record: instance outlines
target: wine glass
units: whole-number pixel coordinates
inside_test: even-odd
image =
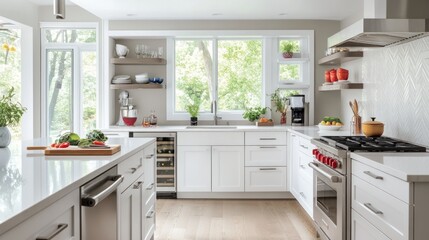
[[[142,50],[140,45],[138,43],[135,48],[135,52],[137,56],[137,58],[140,58],[141,53],[142,55]]]
[[[163,57],[163,47],[158,47],[158,57],[161,58]]]

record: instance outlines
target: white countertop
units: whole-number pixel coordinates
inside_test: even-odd
[[[41,151],[30,151],[26,150],[26,146],[47,146],[46,142],[42,140],[38,140],[25,142],[12,142],[8,148],[0,148],[0,235],[9,229],[23,221],[30,216],[47,207],[54,202],[71,192],[98,175],[116,165],[120,162],[131,156],[149,144],[156,140],[153,138],[133,138],[129,139],[123,138],[111,139],[107,143],[121,144],[121,151],[111,156],[44,156]]]
[[[351,158],[365,164],[375,168],[388,174],[396,177],[404,181],[411,182],[429,182],[429,153],[405,153],[351,153]]]
[[[110,126],[109,129],[104,129],[103,131],[133,132],[178,132],[189,131],[193,132],[200,131],[263,131],[267,132],[272,131],[289,131],[294,132],[299,135],[307,139],[318,138],[321,136],[345,136],[350,135],[350,131],[346,130],[342,131],[319,131],[318,126],[278,126],[280,125],[269,127],[259,127],[251,125],[243,125],[235,126],[238,128],[225,129],[223,125],[217,125],[221,128],[216,128],[216,126],[213,128],[196,128],[188,129],[187,126],[157,126],[153,127],[131,126]],[[206,127],[212,127],[214,126],[208,125]],[[201,125],[204,127],[206,125]]]

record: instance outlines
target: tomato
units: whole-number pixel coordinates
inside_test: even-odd
[[[55,148],[57,143],[52,143],[50,146],[53,148]]]
[[[70,143],[68,142],[64,142],[60,144],[59,147],[60,148],[66,148],[70,146]]]
[[[92,144],[97,145],[105,145],[105,143],[101,141],[96,140],[92,142],[94,143]]]

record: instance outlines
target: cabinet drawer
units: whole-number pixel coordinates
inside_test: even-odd
[[[313,183],[310,179],[306,178],[302,178],[299,182],[298,196],[297,199],[306,211],[310,216],[312,219],[313,217]]]
[[[134,155],[122,162],[118,164],[118,174],[119,174],[125,177],[124,178],[123,182],[119,185],[118,190],[121,193],[136,180],[139,176],[143,174],[144,169],[143,166],[143,162],[144,156],[143,151],[139,151],[138,153]]]
[[[312,150],[318,147],[314,146],[316,145],[311,144],[310,140],[307,139],[302,137],[299,137],[298,146],[299,151],[300,151],[309,156],[312,156]]]
[[[286,132],[246,132],[245,135],[245,145],[286,145]]]
[[[286,167],[245,167],[245,192],[269,192],[286,191]]]
[[[23,239],[27,240],[28,239],[47,238],[57,233],[57,234],[53,239],[80,239],[80,234],[79,213],[80,207],[79,205],[80,201],[79,190],[74,191],[45,209],[34,215],[12,229],[0,236],[0,240]]]
[[[123,137],[128,138],[129,136],[129,132],[117,131],[118,132],[114,131],[103,131],[103,133],[106,137],[111,138],[125,138]]]
[[[244,132],[221,132],[215,131],[217,132],[179,132],[177,135],[177,145],[182,146],[206,146],[213,145],[211,146],[219,145],[217,146],[234,145],[244,145]]]
[[[156,193],[154,191],[152,194],[143,199],[143,206],[144,212],[146,212],[154,206],[155,206]]]
[[[155,149],[155,144],[151,144],[150,146],[146,147],[143,151],[143,162],[144,180],[145,184],[143,185],[146,187],[155,182],[155,160],[156,156]]]
[[[410,224],[409,217],[411,206],[381,190],[361,179],[355,176],[352,176],[352,207],[355,211],[363,216],[373,225],[380,230],[390,238],[395,239],[409,239],[409,228]]]
[[[286,146],[245,146],[245,166],[286,166]]]
[[[407,203],[410,203],[410,195],[409,184],[401,180],[369,166],[355,160],[352,160],[352,174],[370,183],[381,190],[385,191]]]
[[[299,151],[298,152],[298,159],[294,159],[293,161],[298,161],[298,176],[301,176],[306,178],[310,181],[312,182],[313,176],[313,169],[308,166],[309,163],[313,161],[313,158]]]
[[[364,218],[359,214],[353,210],[352,211],[352,240],[365,240],[363,239],[372,240],[390,240],[389,238],[372,225]]]
[[[143,217],[144,217],[143,223],[144,231],[144,240],[149,240],[154,235],[155,227],[155,206],[153,205],[145,214]]]

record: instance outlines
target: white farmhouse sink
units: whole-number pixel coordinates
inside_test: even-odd
[[[216,125],[201,125],[199,126],[187,126],[186,129],[237,129],[237,126],[232,126]]]

